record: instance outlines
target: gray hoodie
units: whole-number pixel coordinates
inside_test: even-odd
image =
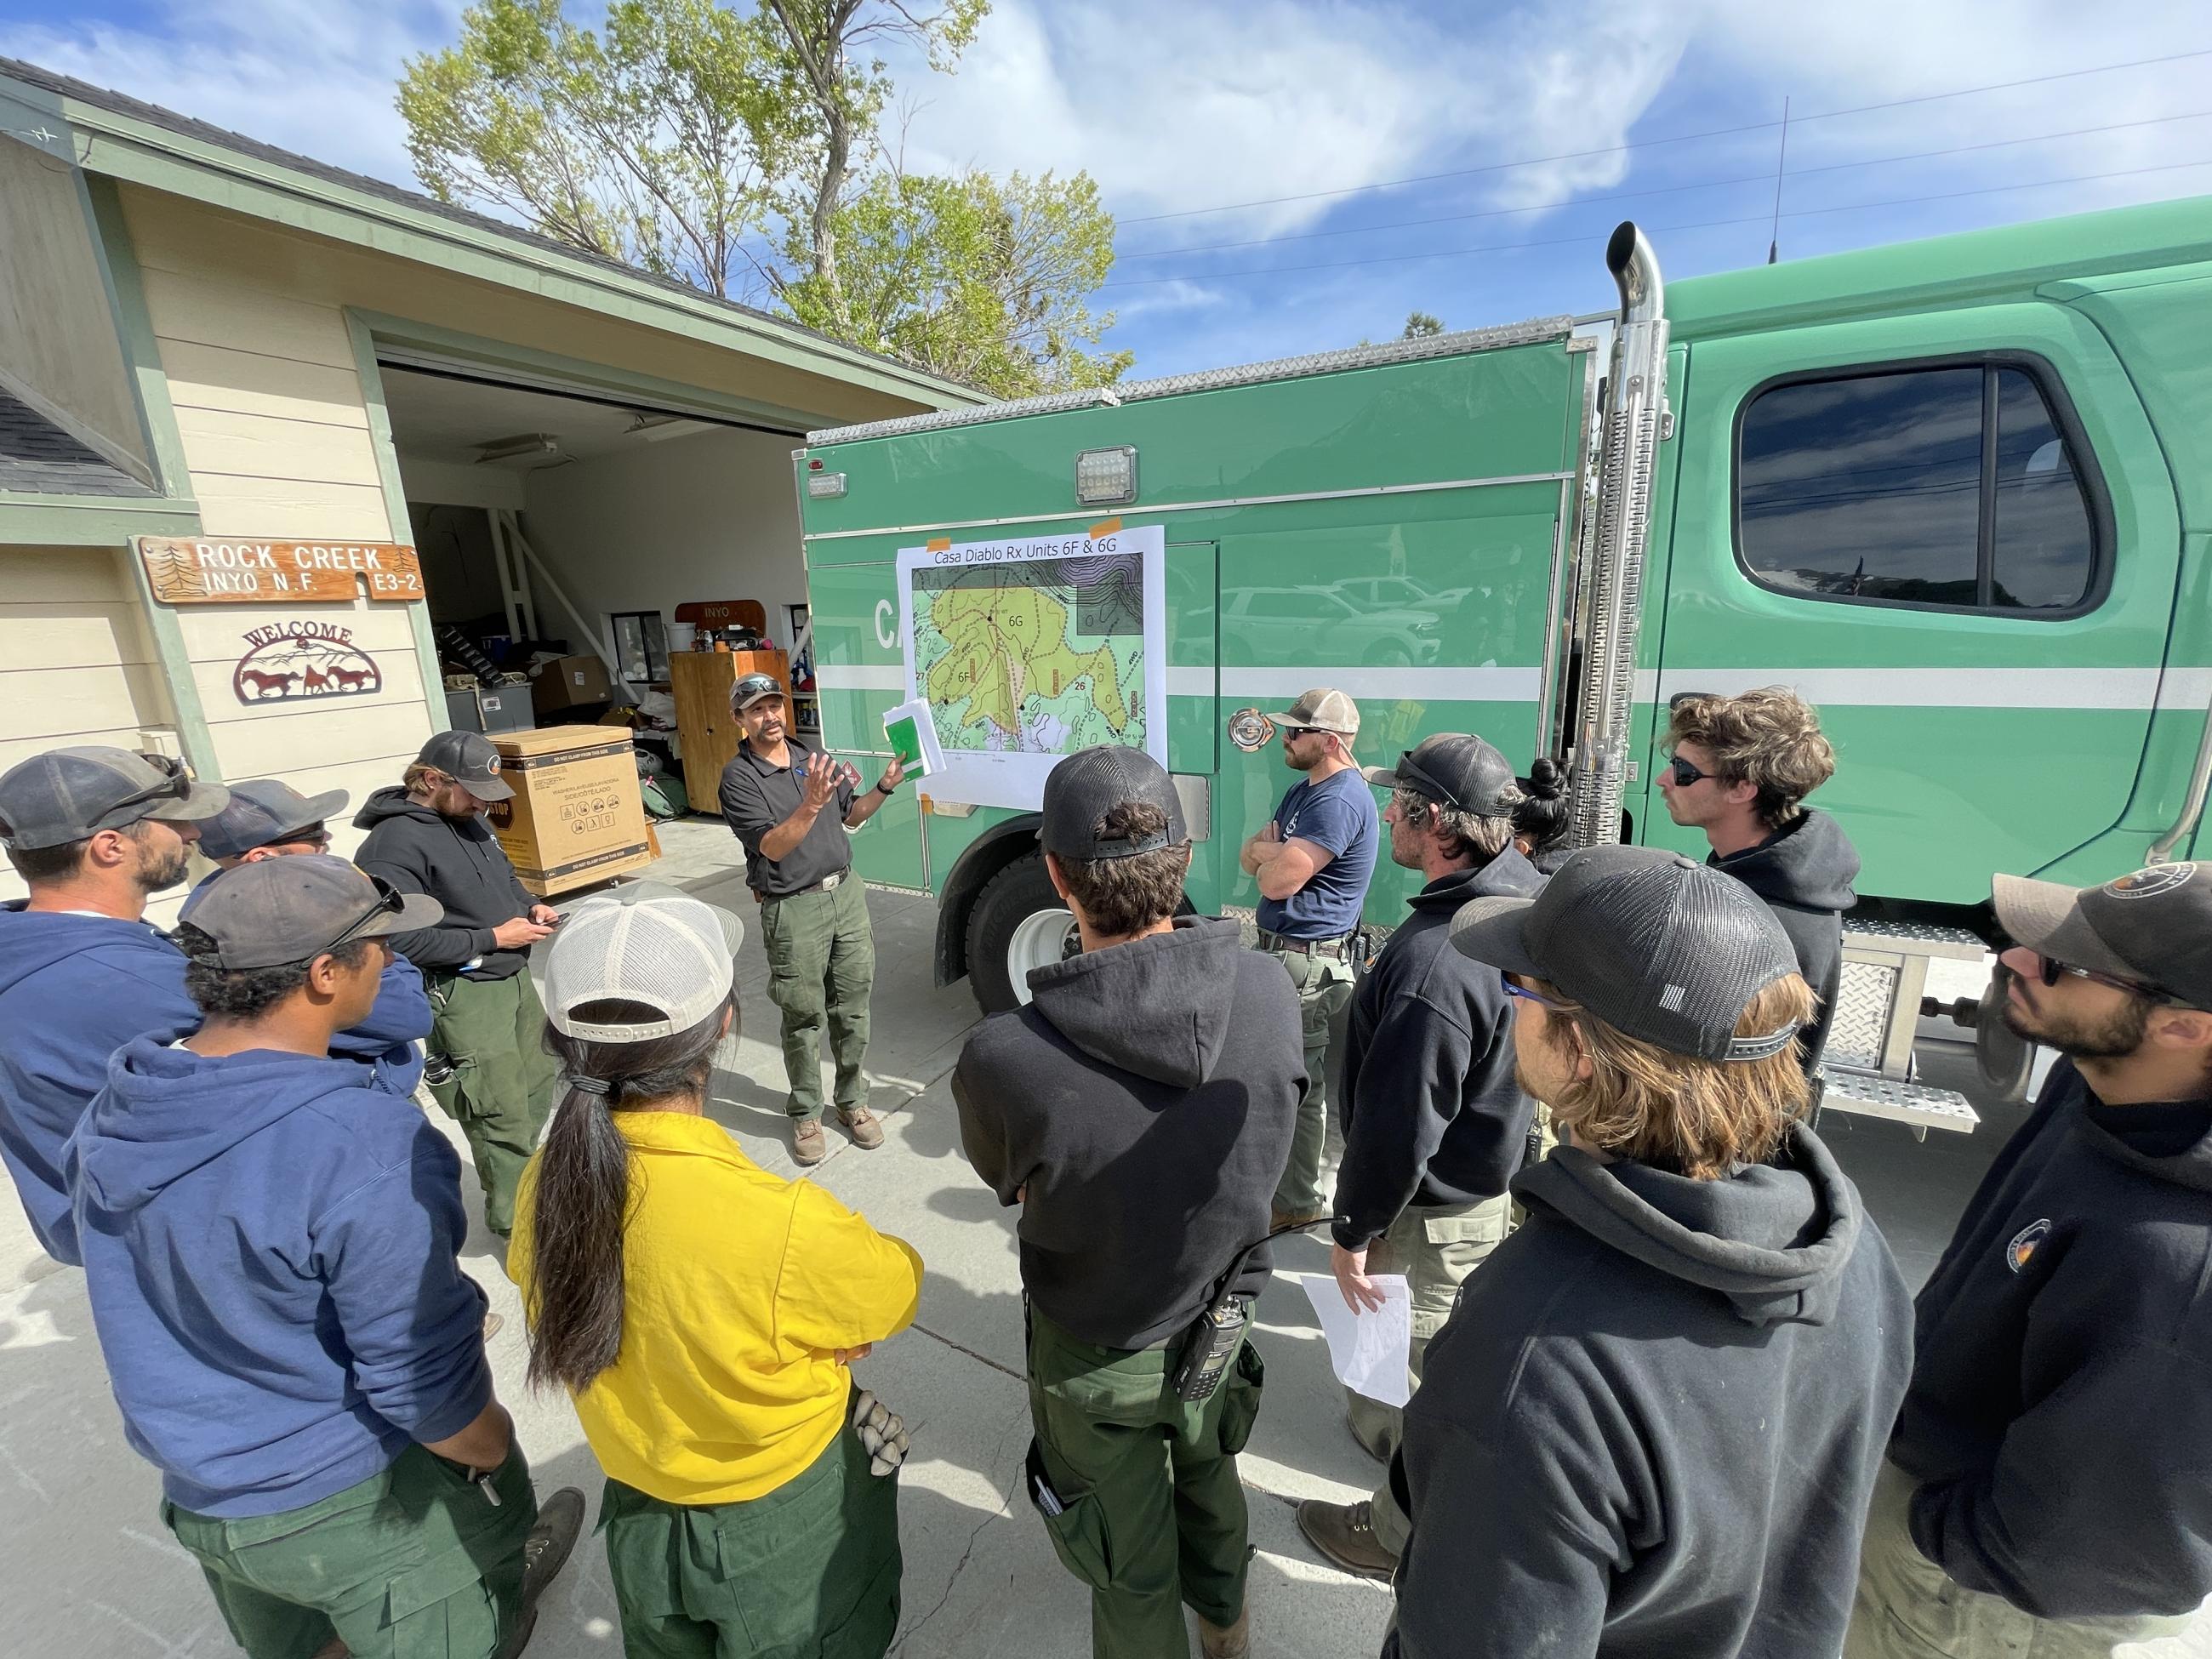
[[[1287,1160],[1296,1111],[1306,1089],[1296,993],[1277,961],[1242,948],[1235,923],[1188,916],[1168,933],[1078,957],[1031,973],[1032,1004],[987,1018],[969,1039],[951,1079],[967,1158],[1006,1206],[1026,1188],[1018,1232],[1024,1286],[1043,1315],[1079,1339],[1107,1347],[1139,1349],[1178,1333],[1194,1319],[1237,1253],[1268,1232],[1272,1195]],[[1269,1272],[1262,1249],[1239,1286],[1255,1294]]]
[[[1399,1580],[1399,1627],[1384,1653],[1407,1659],[1606,1656],[1607,1659],[1802,1659],[1838,1652],[1850,1617],[1866,1508],[1911,1362],[1911,1304],[1887,1246],[1818,1137],[1800,1127],[1775,1161],[1705,1182],[1564,1146],[1512,1182],[1530,1218],[1464,1288],[1451,1321],[1430,1346],[1393,1477],[1413,1526]]]

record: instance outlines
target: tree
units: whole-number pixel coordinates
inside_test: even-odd
[[[988,0],[942,0],[934,11],[900,0],[762,0],[749,15],[709,0],[612,0],[600,32],[570,24],[556,0],[481,0],[465,13],[458,45],[408,62],[398,96],[417,173],[440,200],[489,206],[559,240],[730,297],[763,297],[825,334],[1008,394],[1109,381],[1127,368],[1130,355],[1090,352],[1114,318],[1093,316],[1082,301],[1111,267],[1113,226],[1089,177],[909,176],[885,150],[878,129],[893,88],[879,51],[902,42],[949,70],[973,38]]]
[[[880,173],[834,216],[833,233],[849,254],[840,276],[815,271],[786,289],[784,298],[796,319],[1007,397],[1112,383],[1130,366],[1133,353],[1090,353],[1115,317],[1092,315],[1083,299],[1103,280],[1113,261],[1113,227],[1087,174],[1058,181],[1049,172],[1034,179],[1017,173],[1003,181],[971,171],[957,179]]]
[[[817,134],[805,175],[812,186],[806,204],[812,274],[833,334],[848,338],[853,321],[836,255],[838,221],[855,143],[872,137],[891,88],[881,58],[871,58],[863,68],[854,56],[898,40],[921,47],[933,68],[949,71],[969,44],[988,7],[988,0],[950,0],[938,11],[925,14],[902,0],[763,0],[763,14],[779,27],[786,60],[812,112]]]
[[[560,241],[730,297],[747,237],[759,232],[774,204],[775,184],[796,162],[808,135],[797,116],[778,43],[762,25],[704,0],[620,0],[610,8],[605,36],[568,23],[557,0],[484,0],[465,13],[459,45],[409,62],[397,96],[417,176],[441,201],[489,204]]]
[[[1407,340],[1440,336],[1446,331],[1444,324],[1440,319],[1430,313],[1417,310],[1410,312],[1401,337]]]

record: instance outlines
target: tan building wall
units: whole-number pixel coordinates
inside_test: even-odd
[[[301,258],[232,258],[209,214],[167,198],[127,192],[130,223],[145,301],[166,375],[181,444],[207,536],[380,542],[410,540],[406,526],[391,524],[347,321],[338,304],[292,291]],[[176,613],[218,766],[226,780],[277,775],[304,793],[345,787],[356,805],[373,789],[395,781],[435,725],[422,684],[405,605],[356,599],[352,604],[180,605]],[[378,663],[383,687],[376,695],[249,704],[240,702],[231,678],[252,629],[295,620],[338,624]],[[334,824],[335,850],[349,853],[360,838],[349,824]]]
[[[83,548],[0,547],[0,771],[49,748],[95,744],[136,749],[153,744],[178,753],[173,708],[124,554]],[[0,900],[21,897],[25,890],[10,867],[0,861]]]

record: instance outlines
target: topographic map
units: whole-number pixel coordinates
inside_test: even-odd
[[[910,696],[923,701],[951,776],[943,781],[945,798],[994,805],[1035,805],[1053,761],[1101,743],[1158,751],[1164,748],[1164,532],[1156,526],[1126,532],[906,550],[899,554]]]
[[[1146,711],[1142,678],[1143,615],[1139,561],[1133,553],[1088,558],[1040,559],[965,569],[915,571],[914,581],[914,629],[920,692],[931,704],[940,746],[948,753],[963,750],[1063,754],[1103,742],[1144,746]]]

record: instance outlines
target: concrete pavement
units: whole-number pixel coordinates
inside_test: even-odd
[[[920,1250],[928,1267],[917,1324],[854,1368],[913,1427],[914,1446],[901,1484],[905,1608],[895,1655],[1076,1659],[1088,1653],[1087,1595],[1059,1565],[1018,1486],[1029,1435],[1013,1223],[963,1161],[945,1079],[976,1013],[967,988],[930,985],[935,907],[927,899],[878,891],[869,896],[880,962],[868,1073],[886,1145],[865,1153],[830,1128],[832,1152],[811,1178]],[[17,1273],[40,1256],[16,1206],[1,1204],[0,1358],[0,1648],[23,1659],[174,1659],[235,1652],[194,1565],[159,1523],[157,1479],[125,1443],[76,1270],[18,1286]],[[1261,1301],[1256,1333],[1269,1369],[1262,1415],[1242,1466],[1252,1504],[1254,1651],[1277,1659],[1329,1659],[1376,1652],[1388,1615],[1388,1590],[1325,1567],[1297,1533],[1291,1505],[1308,1495],[1347,1501],[1366,1495],[1377,1468],[1351,1440],[1317,1327],[1299,1289],[1279,1276]],[[738,972],[743,1030],[709,1109],[763,1167],[790,1176],[781,1064],[757,923],[735,843],[718,823],[696,820],[661,829],[666,855],[653,873],[734,910],[748,924]],[[1986,1109],[1981,1132],[1916,1144],[1899,1125],[1832,1119],[1829,1137],[1863,1188],[1913,1283],[1932,1266],[1958,1210],[2019,1114]],[[543,1491],[581,1486],[596,1516],[601,1477],[565,1397],[527,1391],[520,1310],[465,1184],[473,1221],[466,1265],[507,1322],[491,1346],[495,1370]],[[602,1550],[587,1537],[548,1597],[530,1653],[536,1659],[605,1659],[621,1650]],[[1325,1245],[1298,1240],[1279,1250],[1284,1270],[1326,1273]],[[2212,1656],[2212,1638],[2201,1629],[2185,1640],[2141,1650],[2146,1657]]]

